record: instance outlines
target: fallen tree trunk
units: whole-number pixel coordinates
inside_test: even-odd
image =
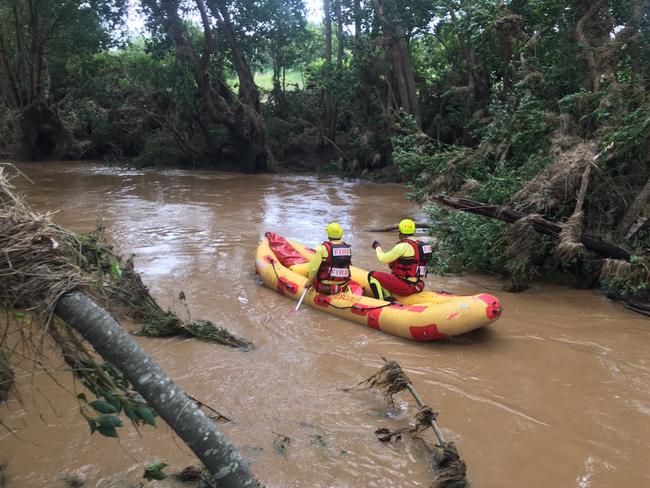
[[[375,228],[365,228],[364,231],[371,232],[388,232],[395,231],[399,230],[399,226],[400,225],[397,224],[388,226]],[[431,223],[427,222],[415,222],[415,227],[421,229],[428,229],[431,227]]]
[[[104,359],[118,368],[131,383],[135,389],[155,410],[198,457],[222,487],[254,487],[258,485],[247,463],[210,418],[199,409],[195,402],[191,400],[119,324],[103,309],[82,291],[71,291],[60,297],[55,309],[56,314],[85,338]]]
[[[513,223],[527,215],[524,213],[504,206],[487,204],[470,200],[465,198],[457,198],[441,195],[437,195],[436,200],[445,205],[468,212],[504,221],[504,222]],[[580,238],[580,242],[589,250],[607,258],[620,259],[628,261],[630,259],[630,255],[628,251],[618,246],[594,239],[583,234]],[[531,219],[534,228],[537,232],[555,237],[558,237],[562,229],[559,224],[540,218]]]

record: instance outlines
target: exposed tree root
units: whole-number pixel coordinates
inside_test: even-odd
[[[0,403],[5,402],[12,387],[14,383],[14,372],[11,366],[8,355],[4,351],[0,349]]]

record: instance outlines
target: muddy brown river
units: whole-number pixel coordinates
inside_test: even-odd
[[[389,245],[395,236],[363,232],[364,227],[390,225],[418,210],[405,199],[405,187],[309,176],[247,175],[193,171],[136,171],[83,163],[50,163],[19,166],[32,181],[15,182],[35,211],[55,211],[54,221],[77,232],[90,231],[100,218],[123,251],[136,254],[135,263],[155,297],[166,306],[183,289],[193,318],[207,318],[256,343],[256,350],[244,352],[192,339],[137,339],[186,391],[234,419],[221,427],[250,462],[257,477],[268,487],[427,487],[431,480],[427,452],[420,443],[407,439],[384,445],[374,437],[376,427],[406,427],[415,408],[405,393],[392,411],[374,393],[344,393],[338,388],[355,384],[380,368],[382,354],[399,361],[426,402],[441,413],[438,420],[447,438],[456,441],[474,487],[560,487],[597,488],[650,486],[650,320],[619,307],[598,293],[540,284],[521,294],[504,293],[497,278],[480,275],[428,277],[428,288],[463,293],[485,291],[501,298],[505,310],[502,318],[487,328],[442,342],[419,343],[395,337],[304,307],[295,314],[294,302],[260,285],[253,272],[256,244],[268,229],[314,246],[323,239],[323,228],[330,220],[340,221],[353,248],[355,264],[377,267],[370,244],[376,238]],[[23,361],[16,371],[21,402],[14,396],[0,408],[0,464],[7,463],[8,487],[64,487],[63,476],[82,475],[87,486],[110,487],[138,486],[144,465],[159,459],[169,464],[168,472],[178,471],[196,460],[164,424],[137,432],[128,426],[120,429],[120,440],[91,435],[72,393],[75,387],[60,361],[53,362],[51,378]],[[284,456],[274,448],[275,432],[293,439]],[[174,486],[168,479],[146,486]]]

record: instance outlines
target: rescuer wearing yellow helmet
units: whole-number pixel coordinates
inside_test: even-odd
[[[343,231],[341,225],[335,222],[333,222],[327,225],[325,229],[328,239],[315,248],[315,252],[308,265],[307,283],[305,287],[309,288],[315,283],[317,292],[330,295],[347,291],[350,276],[351,254],[351,246],[342,241]]]
[[[391,294],[406,296],[422,291],[425,285],[423,279],[427,273],[427,263],[431,256],[432,250],[430,244],[415,240],[412,238],[416,228],[415,223],[409,219],[404,219],[399,224],[399,241],[389,252],[383,252],[378,241],[373,241],[372,246],[376,251],[377,259],[382,263],[389,265],[391,273],[373,271],[369,273],[369,285],[376,299],[389,299]]]

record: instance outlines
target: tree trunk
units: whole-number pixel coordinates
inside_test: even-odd
[[[339,69],[341,68],[344,54],[343,22],[342,15],[341,4],[341,0],[334,0],[337,29],[336,31],[337,39],[337,65]]]
[[[589,67],[592,89],[594,93],[600,93],[602,80],[607,80],[616,84],[615,72],[623,44],[632,40],[637,33],[648,7],[648,0],[633,0],[628,3],[630,10],[628,18],[624,23],[624,27],[615,32],[609,32],[598,23],[602,20],[602,11],[608,18],[608,3],[604,0],[599,0],[592,3],[577,23],[575,29],[575,34],[578,41],[582,46]],[[613,19],[610,20],[613,26]]]
[[[459,51],[461,60],[465,62],[467,66],[467,76],[469,89],[472,94],[472,98],[467,100],[469,105],[474,105],[481,106],[490,98],[491,88],[489,74],[485,67],[484,63],[477,54],[474,48],[462,32],[458,33]],[[451,19],[454,24],[460,22],[453,7],[449,5],[448,10]],[[464,145],[469,143],[468,131],[464,130]],[[472,2],[468,0],[467,5],[468,13],[472,8]]]
[[[625,237],[628,231],[629,231],[640,212],[647,206],[650,201],[650,176],[644,186],[627,209],[618,226],[616,234],[619,238]]]
[[[586,29],[588,25],[596,16],[598,12],[605,4],[605,0],[598,0],[593,2],[581,19],[577,23],[575,29],[576,37],[579,43],[583,46],[585,55],[589,66],[591,78],[592,91],[597,94],[600,90],[600,82],[601,72],[600,67],[586,33]]]
[[[504,206],[485,204],[467,199],[463,198],[457,198],[440,195],[436,197],[439,202],[460,210],[501,220],[509,223],[513,223],[526,216],[526,214]],[[616,259],[630,260],[630,253],[624,249],[617,246],[582,235],[580,240],[586,248],[605,257]],[[537,232],[556,237],[560,234],[562,227],[558,224],[546,220],[540,217],[532,220],[533,227]]]
[[[13,22],[0,32],[0,94],[8,108],[16,111],[17,115],[13,123],[15,150],[17,158],[25,160],[43,160],[52,156],[65,134],[64,127],[43,87],[43,74],[46,69],[45,49],[48,40],[47,27],[53,20],[42,15],[36,3],[31,0],[23,2],[8,2],[6,9],[12,14]],[[8,38],[13,30],[13,40]]]
[[[196,455],[218,481],[220,487],[253,487],[258,485],[247,463],[212,420],[203,413],[148,355],[126,331],[104,310],[85,294],[79,291],[66,293],[59,301],[54,311],[58,316],[81,334],[103,358],[119,369],[134,387]]]
[[[354,11],[354,20],[355,32],[354,37],[355,41],[358,40],[361,34],[361,0],[354,0],[353,13]]]
[[[197,83],[207,113],[214,122],[224,125],[229,132],[234,149],[238,170],[249,173],[265,170],[277,171],[277,165],[266,147],[264,121],[260,112],[259,94],[241,49],[235,37],[225,4],[219,0],[211,0],[209,6],[223,28],[233,55],[233,64],[239,76],[241,100],[235,102],[236,107],[232,108],[230,101],[235,97],[224,82],[213,79],[209,71],[210,60],[215,50],[212,29],[204,0],[195,0],[201,19],[204,37],[200,58],[195,52],[186,29],[178,14],[178,0],[163,0],[159,5],[155,2],[149,3],[155,18],[166,30],[177,46],[177,57],[187,60],[194,70]],[[219,86],[221,93],[215,89],[215,85]],[[216,160],[221,161],[219,152]]]
[[[406,40],[406,34],[401,26],[394,23],[388,16],[384,15],[384,0],[373,0],[374,9],[382,29],[383,34],[388,46],[388,52],[391,64],[392,78],[397,88],[396,99],[398,106],[415,117],[418,126],[422,125],[414,74],[410,58],[410,54]]]
[[[222,0],[211,0],[215,4],[217,12],[213,11],[223,29],[224,33],[232,54],[233,65],[238,76],[239,82],[239,94],[243,102],[253,107],[257,113],[261,112],[259,93],[257,86],[254,81],[253,75],[247,63],[240,45],[236,37],[232,24],[226,3]],[[202,2],[202,0],[197,0],[197,2]]]
[[[409,50],[405,38],[401,36],[390,46],[393,70],[398,88],[399,99],[400,107],[415,117],[418,127],[421,127],[421,118],[413,69],[411,63]]]
[[[332,23],[330,9],[330,0],[323,0],[324,21],[325,31],[325,44],[324,57],[327,64],[331,64],[332,58]]]
[[[57,114],[49,107],[45,101],[37,98],[20,112],[15,125],[17,144],[17,155],[19,159],[33,161],[44,160],[52,155],[64,134],[64,128]]]

